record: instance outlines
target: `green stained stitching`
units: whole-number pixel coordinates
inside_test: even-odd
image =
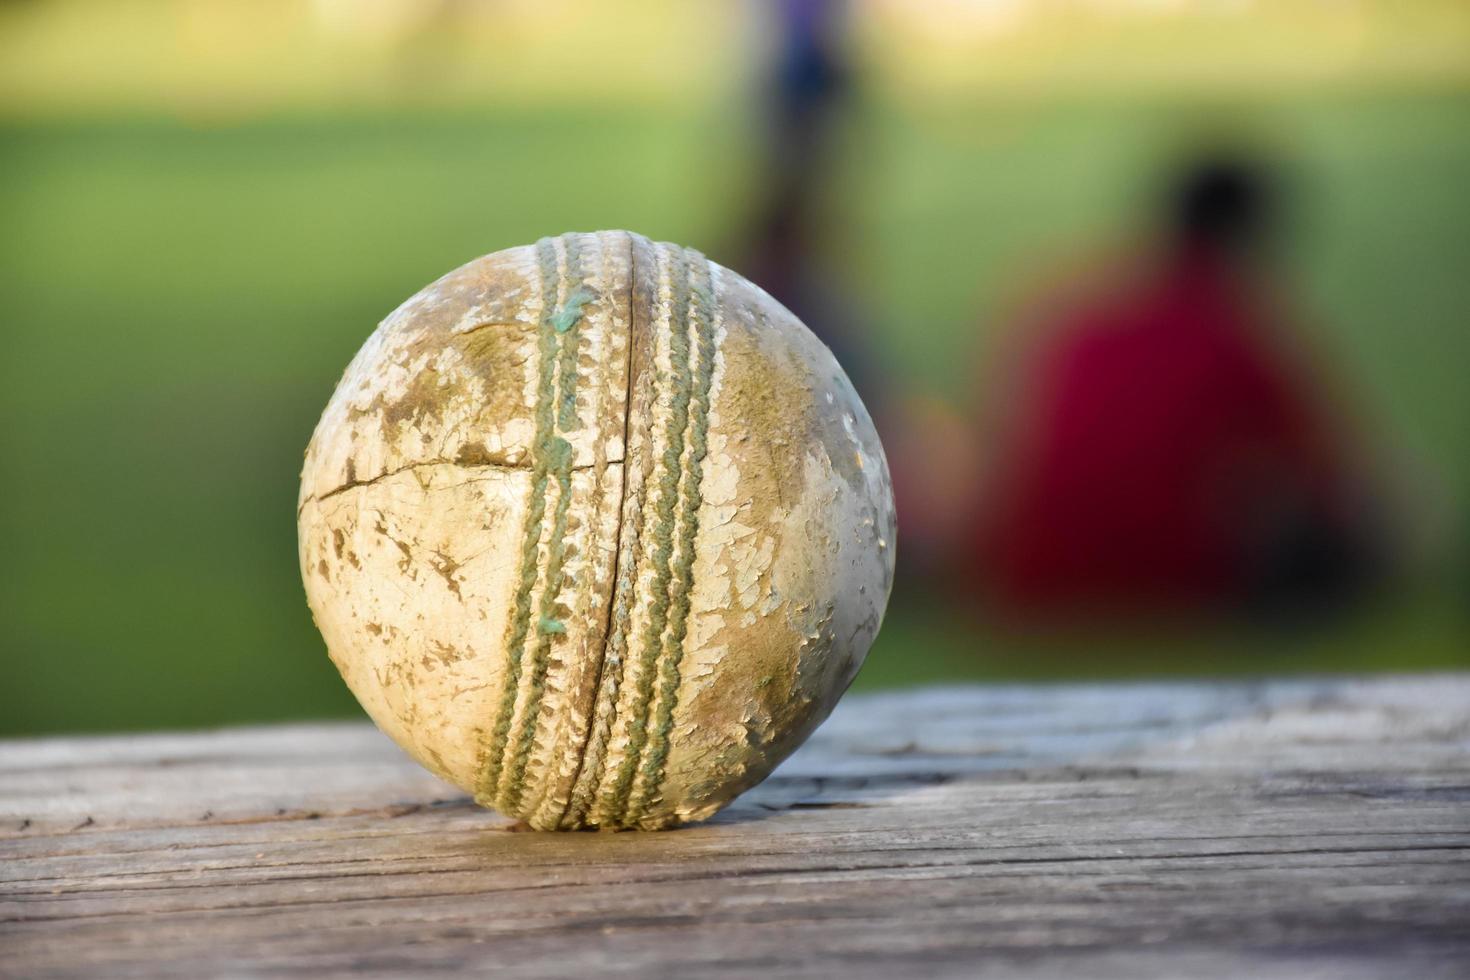
[[[562,620],[544,616],[542,616],[538,622],[538,628],[540,632],[552,634],[564,634],[568,631],[566,625]]]
[[[518,807],[524,788],[524,776],[535,742],[535,736],[543,705],[544,686],[549,666],[549,655],[553,634],[566,632],[564,625],[561,630],[540,629],[538,643],[534,649],[528,675],[530,691],[511,768],[507,775],[502,797],[506,812],[512,812]],[[546,584],[541,596],[538,625],[562,623],[551,615],[564,583],[565,537],[567,529],[571,497],[570,462],[573,456],[571,445],[559,437],[553,437],[549,454],[553,459],[559,491],[554,511],[547,568]]]
[[[548,329],[557,282],[557,261],[552,239],[542,239],[536,246],[542,294],[542,312],[538,356],[538,381],[535,437],[532,446],[533,463],[532,484],[525,521],[517,587],[507,641],[508,667],[491,739],[485,749],[476,797],[480,802],[495,802],[519,689],[522,656],[530,625],[531,595],[537,578],[539,545],[544,517],[548,476],[545,448],[552,435],[554,423],[552,409],[557,336]]]
[[[546,581],[540,600],[537,638],[528,672],[529,693],[502,795],[503,810],[514,813],[519,807],[525,788],[524,781],[542,713],[553,636],[565,633],[565,626],[553,614],[564,584],[564,570],[571,497],[571,475],[575,454],[571,443],[556,434],[549,439],[544,452],[549,470],[554,474],[559,488],[548,545]],[[572,294],[547,321],[554,332],[561,337],[556,377],[558,412],[557,427],[563,431],[576,428],[575,406],[581,309],[594,294],[580,283],[583,276],[579,238],[573,234],[562,237],[566,259],[566,278]],[[560,631],[541,628],[546,622],[563,625]]]
[[[580,326],[583,306],[595,298],[595,294],[584,285],[578,284],[552,320],[553,328],[560,334],[571,334],[563,337],[558,371],[559,385],[557,425],[562,432],[576,431],[582,425],[576,413],[577,360],[580,346]],[[581,278],[580,253],[574,236],[566,236],[568,280],[575,283]]]
[[[679,575],[673,594],[669,633],[659,665],[659,692],[653,739],[644,762],[639,796],[625,817],[626,824],[636,823],[661,784],[667,759],[680,678],[680,668],[687,631],[693,581],[694,544],[698,528],[698,511],[701,501],[702,464],[707,452],[707,439],[714,360],[712,273],[703,256],[691,251],[688,260],[701,269],[709,286],[699,282],[691,290],[694,300],[690,313],[698,338],[698,362],[693,409],[690,414],[689,461],[685,475],[681,513],[682,524],[679,539]]]
[[[688,266],[680,260],[671,271],[671,323],[669,333],[670,359],[675,371],[671,386],[670,414],[666,429],[667,446],[662,458],[663,470],[658,480],[659,495],[652,532],[655,544],[653,555],[654,571],[650,590],[649,619],[640,654],[641,667],[628,725],[629,741],[612,790],[612,814],[621,814],[625,811],[633,781],[647,736],[647,723],[661,639],[667,620],[671,574],[670,561],[673,549],[672,533],[691,384],[687,327],[688,285]]]
[[[646,514],[642,481],[643,467],[630,462],[636,405],[644,396],[634,394],[639,362],[636,355],[640,330],[630,319],[638,315],[639,305],[634,296],[641,283],[638,259],[640,250],[636,236],[629,236],[629,301],[630,321],[626,335],[627,348],[624,429],[625,458],[615,580],[592,721],[578,772],[578,780],[562,814],[561,826],[580,827],[599,807],[598,787],[604,775],[607,743],[617,718],[617,706],[630,630],[629,614],[636,590],[638,549]]]
[[[571,294],[556,313],[551,317],[550,322],[554,330],[559,334],[564,334],[582,318],[582,307],[596,298],[595,294],[585,286],[578,286]]]

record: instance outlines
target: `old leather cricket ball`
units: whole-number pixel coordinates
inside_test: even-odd
[[[299,501],[299,553],[308,601],[335,666],[376,724],[424,766],[494,809],[542,829],[661,828],[705,818],[763,778],[825,718],[855,675],[880,626],[892,579],[895,518],[887,464],[869,416],[831,352],[765,291],[692,250],[623,232],[563,235],[473,260],[417,293],[383,321],[347,367],[306,451]]]

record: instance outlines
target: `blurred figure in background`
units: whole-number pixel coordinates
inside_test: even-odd
[[[1130,261],[1089,286],[1053,293],[1040,311],[1019,362],[995,373],[1006,402],[993,414],[995,453],[969,524],[968,551],[960,560],[968,581],[980,584],[1001,612],[1025,618],[1103,614],[1158,615],[1265,611],[1272,614],[1320,611],[1355,597],[1381,574],[1384,557],[1361,462],[1345,439],[1326,394],[1290,354],[1292,325],[1270,299],[1267,260],[1277,217],[1277,190],[1270,171],[1247,159],[1204,157],[1177,174],[1167,192],[1165,222],[1142,262]]]
[[[836,224],[829,189],[838,169],[837,141],[854,86],[848,51],[848,3],[844,0],[779,0],[771,6],[773,52],[761,76],[762,157],[756,164],[752,207],[735,247],[736,260],[732,263],[799,317],[835,354],[870,409],[876,413],[878,395],[863,317],[824,262],[823,249]]]
[[[833,186],[841,172],[843,138],[857,88],[848,35],[850,4],[845,0],[778,0],[770,6],[772,50],[761,76],[762,156],[756,163],[752,206],[735,245],[733,267],[740,269],[805,322],[834,353],[868,408],[884,441],[898,504],[900,579],[933,571],[969,490],[971,468],[953,447],[968,444],[966,420],[935,395],[898,391],[879,367],[879,358],[872,345],[873,327],[857,290],[837,273],[843,263],[830,261],[828,248],[848,234]]]

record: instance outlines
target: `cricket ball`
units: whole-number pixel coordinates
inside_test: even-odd
[[[385,319],[347,367],[306,449],[299,499],[299,555],[308,601],[333,662],[375,723],[421,764],[488,806],[540,829],[661,828],[705,818],[763,778],[823,720],[852,680],[880,626],[892,579],[895,517],[888,468],[870,418],[832,353],[768,293],[692,250],[616,231],[563,235],[476,259],[424,288]]]

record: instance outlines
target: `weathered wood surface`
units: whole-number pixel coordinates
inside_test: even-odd
[[[493,973],[497,976],[1109,976],[1462,977],[1470,974],[1470,674],[1432,677],[1213,684],[968,688],[849,698],[802,752],[709,825],[661,834],[545,834],[521,832],[409,763],[382,735],[360,723],[144,736],[0,742],[0,975],[19,977]]]

